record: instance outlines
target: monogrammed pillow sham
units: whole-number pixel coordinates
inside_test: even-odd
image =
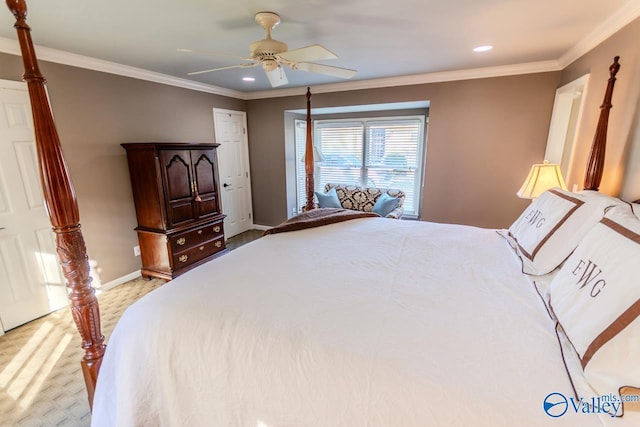
[[[640,386],[640,318],[640,288],[638,284],[638,266],[640,262],[640,221],[632,212],[629,204],[614,207],[607,212],[598,224],[591,229],[563,265],[549,286],[550,306],[579,357],[586,379],[598,395],[618,394],[621,386]]]
[[[532,275],[541,275],[549,273],[558,267],[572,252],[586,233],[600,220],[608,207],[621,204],[621,200],[594,192],[574,193],[556,188],[544,192],[535,200],[531,204],[511,226],[508,231],[510,237],[514,240],[518,255],[522,261],[523,272]]]

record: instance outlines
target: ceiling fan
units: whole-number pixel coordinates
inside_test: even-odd
[[[260,12],[255,15],[255,22],[264,28],[266,34],[266,38],[255,42],[250,45],[250,57],[243,57],[225,53],[200,51],[189,49],[176,49],[182,52],[203,53],[236,58],[247,62],[241,64],[187,73],[190,75],[195,75],[233,68],[246,68],[261,65],[267,76],[272,87],[282,86],[288,83],[283,65],[295,70],[299,70],[323,74],[347,79],[353,77],[357,71],[349,69],[310,62],[320,60],[333,59],[338,58],[335,54],[319,44],[312,45],[289,51],[286,43],[271,38],[271,30],[280,23],[280,16],[272,12]]]

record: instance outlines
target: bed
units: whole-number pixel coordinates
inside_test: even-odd
[[[507,231],[413,221],[391,221],[378,217],[314,209],[309,199],[307,211],[262,238],[191,271],[153,291],[127,309],[110,338],[108,352],[101,333],[98,302],[91,287],[88,262],[73,187],[68,174],[26,22],[26,6],[23,0],[6,0],[16,23],[32,105],[44,193],[70,293],[71,309],[86,351],[81,364],[93,413],[93,426],[186,425],[271,427],[276,426],[513,426],[566,425],[571,426],[640,425],[633,398],[639,391],[640,297],[630,274],[640,258],[640,206],[596,193],[602,174],[607,121],[619,62],[614,60],[588,167],[584,192],[572,193],[556,189],[543,193]],[[308,134],[306,164],[308,194],[313,195],[313,152]],[[307,91],[307,117],[310,121],[310,95]]]
[[[224,262],[209,263],[158,289],[127,310],[112,334],[100,374],[93,410],[93,425],[334,426],[464,426],[541,426],[550,420],[542,409],[543,401],[552,391],[571,397],[573,393],[558,346],[554,323],[549,317],[533,284],[523,275],[510,247],[495,231],[455,225],[363,218],[308,229],[269,235],[225,256]],[[559,418],[558,425],[600,426],[598,416],[567,416]],[[538,286],[547,286],[548,275],[539,279]]]

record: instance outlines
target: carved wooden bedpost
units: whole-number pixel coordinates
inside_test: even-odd
[[[306,204],[303,210],[308,211],[314,209],[314,191],[315,187],[314,180],[314,154],[312,138],[312,131],[311,108],[310,104],[311,94],[310,89],[308,86],[306,95],[307,101],[306,133],[305,158],[306,186]]]
[[[57,252],[67,283],[72,314],[78,330],[82,338],[82,346],[85,351],[81,364],[91,406],[100,365],[105,351],[104,337],[101,333],[98,302],[91,284],[88,259],[79,221],[79,214],[75,193],[63,155],[45,88],[45,80],[39,69],[30,33],[30,27],[26,24],[27,8],[25,0],[6,0],[7,6],[16,18],[15,24],[22,54],[25,71],[23,78],[27,83],[34,120],[35,134],[41,180],[47,209],[56,239]]]
[[[601,181],[603,173],[606,146],[609,112],[612,107],[611,101],[617,73],[620,67],[619,60],[619,56],[615,56],[613,64],[609,68],[610,74],[603,102],[600,108],[601,110],[593,142],[588,161],[584,183],[584,189],[597,191]]]

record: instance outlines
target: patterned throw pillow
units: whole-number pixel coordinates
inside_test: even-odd
[[[348,185],[336,187],[339,200],[340,200],[344,208],[368,212],[372,211],[376,198],[381,192],[379,189],[363,188],[358,186]]]
[[[406,195],[402,190],[396,189],[388,189],[373,187],[361,187],[356,185],[342,184],[326,183],[324,189],[327,193],[330,189],[335,188],[340,203],[343,208],[367,212],[372,212],[377,200],[385,193],[390,196],[398,200],[398,205],[386,217],[400,219],[404,212],[403,206]]]

